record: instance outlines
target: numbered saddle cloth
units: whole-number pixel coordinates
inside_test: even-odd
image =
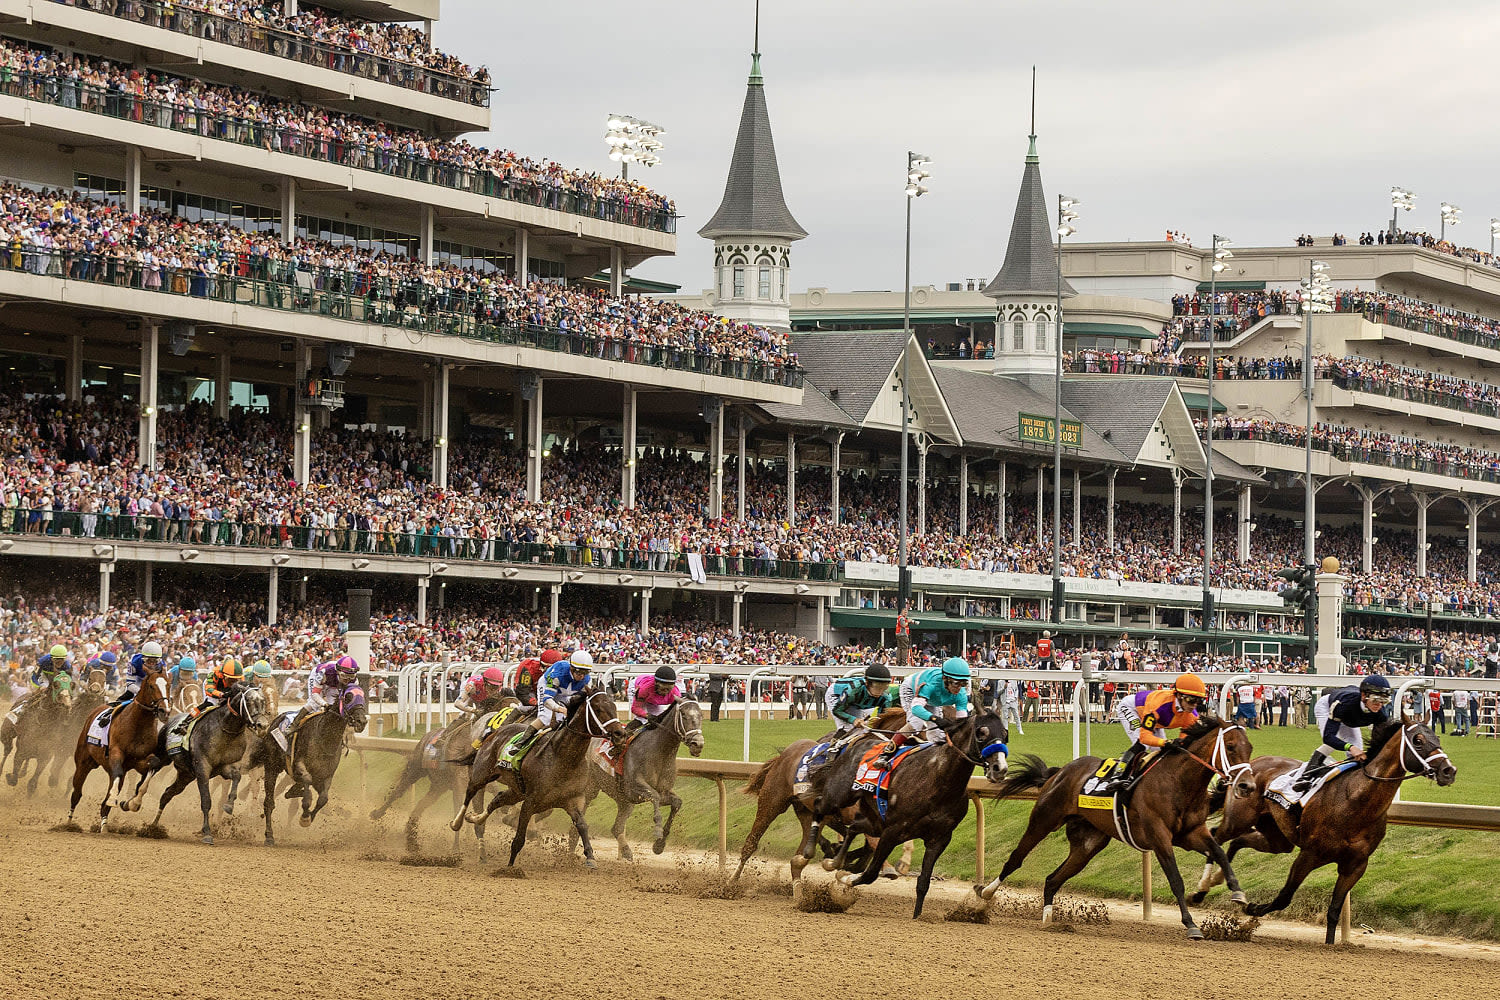
[[[288,711],[279,716],[272,725],[269,732],[272,737],[284,753],[289,752],[293,727],[295,721],[296,713],[292,711]]]
[[[471,748],[476,751],[482,746],[483,742],[508,723],[513,721],[520,709],[520,705],[512,705],[494,712],[487,713],[475,721],[470,728],[471,742]]]
[[[1306,791],[1298,793],[1292,786],[1305,770],[1306,764],[1276,777],[1267,784],[1265,797],[1286,809],[1293,810],[1299,809],[1327,784],[1336,777],[1361,766],[1359,762],[1347,760],[1330,768],[1310,784]]]
[[[210,706],[209,708],[195,716],[184,714],[178,716],[172,720],[166,732],[165,746],[166,752],[170,755],[186,751],[190,744],[191,735],[199,721],[213,711],[217,710],[221,706]]]
[[[811,788],[810,775],[812,771],[826,763],[831,756],[832,741],[826,741],[815,744],[801,757],[795,771],[793,785],[793,795],[805,795]]]
[[[109,746],[109,732],[114,710],[107,709],[95,717],[90,723],[86,738],[86,742],[90,745],[105,748]]]
[[[619,777],[623,777],[626,750],[636,734],[632,734],[621,745],[617,754],[611,754],[612,744],[609,740],[601,738],[591,739],[589,756],[598,767],[607,772]]]
[[[862,756],[853,785],[853,790],[873,794],[878,814],[883,819],[887,813],[890,783],[896,768],[917,751],[936,745],[935,743],[906,744],[896,751],[884,767],[878,766],[878,759],[889,747],[889,742],[880,742]]]

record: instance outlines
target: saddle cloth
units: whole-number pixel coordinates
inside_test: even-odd
[[[831,756],[832,741],[818,742],[802,756],[795,770],[793,785],[793,795],[805,795],[811,789],[810,772],[828,762]]]
[[[501,747],[496,758],[496,766],[503,770],[518,772],[522,762],[535,747],[546,739],[547,733],[538,734],[526,747],[517,752],[517,745],[523,737],[527,735],[527,731],[523,730],[506,739],[505,743]]]
[[[1336,765],[1314,780],[1306,791],[1300,793],[1293,790],[1292,786],[1301,775],[1307,764],[1278,776],[1267,784],[1265,796],[1288,810],[1299,808],[1307,802],[1330,781],[1340,775],[1361,766],[1357,761],[1347,760]]]
[[[270,734],[283,752],[289,752],[291,734],[296,715],[296,711],[288,711],[281,714],[271,726]]]
[[[196,716],[182,715],[172,720],[166,732],[165,748],[169,755],[183,752],[189,747],[191,735],[199,721],[213,711],[217,710],[220,706],[215,705],[210,707]]]
[[[479,718],[471,727],[471,743],[472,749],[477,750],[482,746],[483,742],[505,725],[517,714],[520,706],[509,706],[494,712],[487,713]]]
[[[888,766],[883,769],[876,769],[876,759],[889,747],[889,742],[879,742],[862,756],[853,785],[853,790],[873,794],[879,816],[883,819],[886,815],[891,779],[898,765],[917,751],[936,745],[930,742],[904,745],[892,756]]]
[[[596,765],[605,771],[618,777],[623,777],[625,758],[625,753],[636,734],[632,734],[623,743],[617,756],[612,756],[610,752],[612,745],[609,740],[601,738],[595,738],[591,740],[590,757]]]
[[[89,745],[105,748],[109,747],[109,732],[113,714],[112,710],[107,709],[94,717],[89,726],[86,741]]]

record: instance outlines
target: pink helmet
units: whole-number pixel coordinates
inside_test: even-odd
[[[342,677],[352,678],[358,674],[359,668],[357,661],[351,656],[345,655],[337,661],[336,666],[338,674]]]
[[[505,682],[505,672],[502,667],[492,666],[487,668],[483,671],[481,676],[486,684],[499,688],[504,686]]]

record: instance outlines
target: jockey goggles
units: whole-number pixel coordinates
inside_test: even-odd
[[[1196,695],[1190,695],[1178,694],[1177,699],[1184,708],[1191,710],[1196,710],[1201,708],[1205,704],[1205,699]]]

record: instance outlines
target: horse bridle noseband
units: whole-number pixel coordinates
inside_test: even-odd
[[[972,765],[982,767],[986,765],[988,758],[998,752],[1008,754],[1008,746],[1004,740],[995,740],[980,747],[977,722],[973,732],[972,742],[978,757],[972,756],[967,750],[959,750],[962,757]],[[950,736],[944,731],[947,744],[957,749]]]
[[[1430,755],[1423,757],[1410,738],[1410,729],[1418,723],[1402,723],[1401,748],[1398,760],[1403,772],[1400,776],[1391,777],[1369,774],[1368,769],[1368,759],[1360,768],[1362,775],[1374,781],[1401,782],[1419,777],[1434,778],[1436,773],[1434,761],[1441,759],[1451,763],[1451,759],[1440,746]],[[1423,765],[1420,771],[1407,767],[1407,751]]]
[[[1179,751],[1232,784],[1242,772],[1250,770],[1252,766],[1248,763],[1232,763],[1228,757],[1225,735],[1231,731],[1237,730],[1244,731],[1243,725],[1237,724],[1229,726],[1220,726],[1217,732],[1214,749],[1207,762],[1182,746]],[[1223,764],[1222,768],[1216,765],[1221,760]]]
[[[610,731],[609,726],[592,708],[592,699],[595,695],[586,695],[583,701],[583,707],[585,711],[586,724],[597,729],[602,735],[607,737]],[[610,720],[617,728],[621,725],[617,719]]]
[[[701,727],[691,730],[683,729],[682,713],[680,709],[680,702],[674,702],[672,708],[674,715],[673,728],[680,741],[684,743],[690,743],[695,736],[702,740],[702,731]]]

